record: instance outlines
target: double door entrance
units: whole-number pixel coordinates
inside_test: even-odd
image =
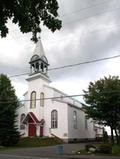
[[[42,138],[43,134],[43,126],[37,125],[34,123],[29,123],[28,126],[28,136],[30,137],[41,136]],[[38,130],[38,135],[37,132],[37,128]]]

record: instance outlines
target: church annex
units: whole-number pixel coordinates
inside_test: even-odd
[[[78,140],[95,139],[96,137],[100,137],[102,134],[102,129],[98,126],[96,127],[92,121],[92,119],[86,119],[85,113],[82,109],[82,104],[78,101],[70,97],[62,98],[67,95],[56,89],[49,86],[50,80],[48,76],[48,70],[49,64],[44,52],[44,50],[40,39],[39,39],[36,45],[35,51],[34,52],[30,59],[29,63],[30,67],[30,73],[27,79],[26,79],[28,83],[28,90],[24,95],[24,97],[25,101],[23,105],[19,107],[17,111],[18,117],[17,122],[19,131],[20,131],[21,136],[25,137],[44,136],[54,137],[55,136],[60,138],[67,142],[70,141],[74,140],[74,141]]]

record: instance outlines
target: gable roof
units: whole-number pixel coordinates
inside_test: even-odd
[[[34,122],[36,124],[41,122],[37,119],[37,118],[33,112],[29,112],[26,116],[24,120],[23,119],[22,123],[25,124],[27,123],[29,118],[31,118]]]

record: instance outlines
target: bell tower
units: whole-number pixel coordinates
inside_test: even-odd
[[[34,51],[33,55],[30,60],[29,65],[30,63],[30,76],[32,76],[32,75],[40,73],[44,75],[45,76],[47,76],[48,69],[49,63],[48,65],[48,61],[45,55],[41,40],[39,37],[37,44],[36,43],[36,47]]]
[[[29,76],[26,80],[30,82],[34,81],[38,79],[43,81],[44,82],[50,83],[51,82],[48,76],[48,65],[49,67],[48,61],[45,55],[41,40],[42,39],[38,38],[38,43],[37,41],[36,46],[32,56],[30,59],[29,63],[30,65],[30,71]]]

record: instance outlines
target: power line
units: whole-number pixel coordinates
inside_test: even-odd
[[[104,12],[97,13],[91,16],[83,17],[82,18],[77,18],[78,19],[70,20],[71,21],[65,22],[63,24],[65,24],[66,25],[70,23],[76,22],[76,21],[79,22],[79,21],[82,21],[90,18],[98,16],[98,15],[101,15],[105,13],[115,12],[116,10],[120,10],[120,7],[117,8],[115,8],[111,10],[105,11]],[[44,31],[49,29],[44,29]],[[78,21],[78,20],[80,20]]]
[[[120,23],[119,25],[115,25],[105,28],[97,29],[89,31],[86,29],[87,31],[86,32],[82,32],[82,37],[85,37],[83,35],[91,34],[92,32],[92,35],[95,31],[95,33],[100,32],[107,31],[105,30],[110,30],[110,31],[114,29],[114,28],[118,28],[116,29],[120,28]],[[51,45],[53,44],[57,44],[56,43],[61,41],[64,42],[62,41],[69,38],[69,36],[65,36],[56,40],[51,40]]]
[[[54,70],[67,68],[72,67],[74,67],[80,65],[88,64],[98,62],[107,60],[120,57],[120,55],[117,55],[113,56],[104,58],[96,59],[88,61],[78,63],[69,65],[65,65],[60,67],[55,67],[47,70],[51,71]]]
[[[103,28],[103,29],[96,29],[97,30],[87,31],[87,33],[100,32],[100,31],[104,31],[104,30],[110,30],[117,27],[120,27],[120,25],[114,25],[115,26],[107,27],[107,28]],[[90,16],[85,18],[80,19],[81,21],[82,19],[87,19],[91,17],[93,17],[99,14],[102,14],[102,13],[98,13],[95,15],[94,16]],[[110,12],[116,10],[116,9],[120,9],[120,8],[116,8],[110,11],[107,11],[107,12]],[[61,38],[60,40],[63,40],[66,39],[66,37],[65,38]],[[52,42],[56,42],[56,40],[52,40]],[[71,22],[65,22],[65,23],[72,23],[72,21]],[[17,31],[17,30],[12,30],[12,31]],[[83,34],[86,34],[86,33],[82,33],[82,36]],[[77,20],[74,20],[74,21],[77,21]],[[105,13],[104,11],[103,13]],[[67,38],[69,38],[67,37]],[[58,40],[57,41],[58,41]]]
[[[64,17],[69,16],[72,14],[74,14],[82,11],[85,10],[98,6],[102,5],[110,1],[108,0],[109,1],[105,1],[101,3],[97,3],[89,6],[87,7],[79,8],[81,9],[71,12],[70,12],[66,14],[61,14],[61,16],[66,16]]]
[[[22,76],[28,75],[30,73],[24,73],[20,74],[17,74],[9,76],[8,77],[10,78]]]
[[[30,73],[21,73],[23,74],[18,74],[9,76],[9,78],[20,76],[28,75]]]
[[[72,99],[74,97],[82,97],[86,94],[82,94],[68,95],[62,95],[62,94],[61,92],[60,96],[52,97],[48,97],[40,99],[39,97],[39,99],[35,99],[35,101],[45,100],[49,100],[52,99],[50,100],[60,99],[67,98],[71,98],[73,101],[73,102],[77,101],[76,102],[80,103],[82,102],[75,100],[77,99]],[[119,96],[120,92],[120,91],[112,90],[113,91],[108,91],[98,92],[100,93],[96,92],[94,93],[97,93],[98,95],[102,94],[105,94],[118,93]],[[6,103],[14,103],[18,102],[15,100],[0,100],[1,105],[3,102],[3,104]],[[30,100],[30,102],[34,100],[28,99],[26,100],[21,100],[17,101],[20,103],[23,102],[29,102]],[[87,93],[89,93],[88,91]]]
[[[116,55],[114,56],[113,56],[102,58],[91,60],[87,61],[74,64],[66,65],[58,67],[54,67],[50,69],[47,70],[50,71],[57,70],[61,69],[73,67],[77,66],[82,65],[93,63],[94,63],[98,62],[112,59],[117,58],[119,58],[120,56],[120,55]],[[9,78],[21,76],[30,74],[28,73],[24,73],[22,74],[18,74],[9,76]]]
[[[37,101],[44,100],[48,100],[53,99],[51,100],[57,99],[61,98],[59,99],[63,98],[67,98],[78,97],[85,95],[83,94],[78,94],[76,95],[65,95],[53,97],[44,98],[40,99],[34,99]],[[7,100],[9,101],[5,100],[3,101],[1,100],[0,99],[0,103],[15,103],[18,101],[12,100]],[[27,100],[19,100],[19,102],[28,102],[33,100],[29,99]],[[75,100],[74,98],[73,100]],[[78,100],[77,102],[79,102]]]
[[[89,31],[86,29],[87,31],[86,32],[82,32],[82,36],[83,38],[84,36],[83,35],[86,35],[92,33],[96,32],[94,33],[100,32],[107,31],[105,30],[110,30],[110,31],[114,29],[115,28],[120,28],[120,23],[119,25],[115,25],[105,28],[97,29]],[[68,39],[68,36],[64,36],[63,38],[59,38],[58,40],[51,40],[51,44],[52,44],[62,41],[63,43],[63,40]],[[81,39],[81,41],[82,41],[82,40]]]
[[[68,22],[64,22],[64,24],[67,24],[72,23],[79,20],[82,21],[80,20],[85,20],[96,16],[99,15],[106,13],[113,12],[120,9],[120,7],[110,10],[99,13],[97,13],[91,16],[83,17],[85,18],[78,18],[77,20],[73,20]],[[87,8],[82,8],[85,9],[89,9],[90,7],[86,7]],[[16,31],[18,30],[12,30],[12,32]],[[48,29],[43,29],[44,31]],[[76,13],[78,12],[77,10]],[[92,7],[91,5],[91,9]],[[102,4],[102,3],[101,2],[101,4]],[[98,6],[99,6],[99,5],[98,4]],[[82,9],[81,10],[82,12]],[[80,13],[80,10],[79,11]],[[74,11],[74,13],[75,13],[75,12]],[[73,13],[72,12],[72,14],[73,14]]]
[[[80,21],[85,20],[93,17],[97,17],[96,16],[104,14],[104,13],[115,12],[115,11],[120,9],[120,7],[110,10],[99,13],[94,14],[93,16],[89,16],[82,18],[78,18],[74,20],[67,22],[63,23],[66,24],[67,24],[80,20]]]
[[[104,13],[116,11],[118,9],[120,9],[120,8],[115,8],[115,9],[107,11],[100,13],[98,13],[92,16],[89,16],[85,18],[80,18],[79,20],[83,20],[88,19],[97,15],[103,14]],[[119,27],[120,27],[120,25],[117,25],[115,26],[113,26],[108,28],[100,29],[96,30],[98,29],[92,31],[88,31],[88,33],[99,32],[104,30],[108,30],[116,27],[117,26]],[[75,21],[77,21],[77,20],[73,20],[73,21],[67,22],[65,22],[65,24],[74,22]],[[61,40],[65,39],[66,38],[62,38]],[[83,9],[85,9],[84,7]],[[102,4],[102,3],[101,2],[101,4]],[[86,8],[87,10],[87,7]],[[89,7],[88,6],[88,8],[89,8]],[[54,40],[53,41],[54,43]],[[56,43],[56,40],[55,41]]]

